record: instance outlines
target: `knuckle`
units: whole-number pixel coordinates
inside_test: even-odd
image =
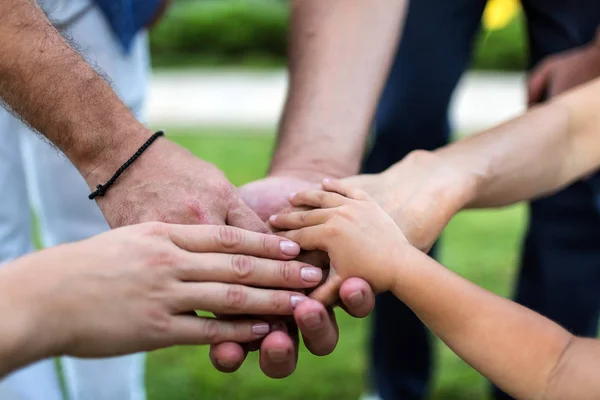
[[[146,326],[144,329],[144,335],[149,334],[154,337],[162,337],[168,335],[171,330],[172,324],[172,320],[169,314],[161,307],[155,306],[147,308],[145,312]]]
[[[247,294],[243,286],[237,285],[232,285],[227,289],[226,296],[226,306],[231,310],[239,310],[243,308],[247,300]]]
[[[354,215],[355,211],[354,210],[351,206],[347,205],[342,205],[344,206],[339,207],[336,212],[338,216],[339,216],[349,221],[353,221],[354,219]]]
[[[145,222],[137,226],[137,227],[142,235],[153,236],[162,236],[168,234],[168,224],[158,221],[154,221],[150,222]]]
[[[241,230],[228,226],[219,226],[218,229],[218,233],[216,237],[218,242],[223,248],[230,249],[236,248],[242,244],[243,239]]]
[[[290,303],[289,296],[287,293],[279,291],[274,291],[271,295],[270,301],[272,310],[279,313],[284,312],[290,308]]]
[[[255,267],[255,263],[253,258],[248,256],[242,255],[234,255],[231,259],[232,269],[236,278],[240,280],[246,280],[251,277],[254,271]]]
[[[326,238],[334,238],[340,235],[340,228],[337,223],[334,221],[324,225],[323,230],[323,234],[324,234]]]
[[[211,343],[215,343],[219,341],[222,337],[222,332],[221,328],[220,323],[217,319],[210,319],[206,318],[204,326],[204,335],[207,342]]]
[[[291,281],[292,279],[292,268],[290,264],[286,262],[279,262],[277,267],[278,273],[279,278],[280,277],[281,281],[287,283]]]

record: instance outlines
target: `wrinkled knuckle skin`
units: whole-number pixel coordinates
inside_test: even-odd
[[[204,327],[204,335],[207,342],[212,344],[217,343],[222,339],[222,333],[220,327],[220,322],[215,319],[206,319]]]
[[[290,264],[285,262],[280,262],[278,265],[278,275],[284,283],[289,283],[292,279],[292,268]]]
[[[149,334],[151,337],[158,338],[162,338],[167,336],[170,334],[172,326],[172,321],[170,315],[162,308],[157,306],[153,306],[145,310],[146,327],[141,335],[141,336],[145,336]]]
[[[287,312],[291,308],[289,296],[288,294],[281,292],[276,291],[271,294],[271,306],[273,311],[281,314]]]
[[[151,236],[162,236],[168,234],[168,224],[158,221],[154,221],[150,222],[145,222],[137,226],[139,230],[140,230],[141,234]]]
[[[226,298],[226,305],[229,310],[234,311],[238,311],[244,308],[247,301],[247,294],[244,287],[239,285],[232,285],[227,289]]]
[[[235,228],[227,226],[221,226],[218,230],[218,236],[217,236],[219,243],[223,248],[228,249],[233,249],[241,245],[243,239],[241,231]]]
[[[245,281],[249,279],[253,275],[255,268],[255,263],[253,258],[248,256],[242,255],[234,255],[231,259],[232,264],[232,268],[235,276],[239,281]]]

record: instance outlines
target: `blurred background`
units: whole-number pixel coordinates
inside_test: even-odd
[[[166,129],[171,138],[224,170],[233,183],[239,185],[264,176],[272,149],[277,120],[286,90],[286,52],[289,5],[287,0],[175,0],[173,6],[162,22],[152,31],[151,40],[154,73],[148,105],[152,127]],[[358,399],[365,388],[368,328],[368,321],[351,319],[339,311],[340,343],[332,355],[320,359],[301,349],[297,372],[289,378],[277,381],[265,378],[259,370],[256,354],[252,354],[239,372],[229,376],[216,372],[208,360],[208,349],[199,347],[176,348],[152,353],[149,358],[147,382],[149,399],[327,399]],[[523,72],[527,63],[524,22],[520,10],[507,7],[486,14],[470,70],[460,84],[453,102],[452,115],[457,135],[478,131],[521,112],[524,108]],[[486,288],[502,295],[510,295],[525,213],[525,207],[518,206],[494,211],[473,211],[460,214],[448,227],[441,243],[441,260],[445,265]],[[487,382],[437,341],[437,366],[433,399],[478,399],[487,397]]]

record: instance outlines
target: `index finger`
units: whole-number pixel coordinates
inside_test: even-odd
[[[203,225],[170,225],[169,237],[174,244],[184,250],[197,253],[208,252],[249,255],[264,258],[288,260],[297,256],[300,252],[300,246],[296,243],[287,239],[271,234],[257,233],[229,226]]]

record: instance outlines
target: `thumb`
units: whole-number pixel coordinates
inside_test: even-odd
[[[528,81],[528,106],[532,106],[543,101],[544,99],[544,95],[550,84],[552,68],[552,63],[543,63],[533,71]]]
[[[271,232],[267,226],[255,212],[239,197],[238,197],[235,203],[231,205],[227,213],[226,220],[226,224],[255,232],[264,233],[269,233]]]

